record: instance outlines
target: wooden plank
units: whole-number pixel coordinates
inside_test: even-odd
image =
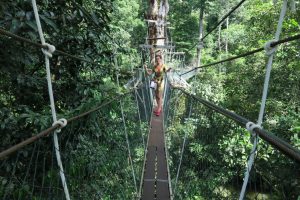
[[[145,167],[144,179],[154,179],[155,177],[155,167],[156,151],[156,147],[154,146],[150,146],[149,148],[148,146],[148,151],[147,151]]]
[[[177,55],[184,55],[186,53],[184,52],[166,52],[166,54]]]
[[[156,198],[158,200],[170,200],[170,197],[169,186],[168,182],[162,181],[158,181],[157,183]]]
[[[164,145],[163,138],[163,129],[161,119],[162,121],[162,116],[153,116],[151,125],[151,129],[149,139],[148,145],[155,146],[160,146]]]
[[[147,181],[150,180],[155,180],[155,164],[156,158],[156,146],[148,146],[147,151],[146,159],[144,176],[143,185],[143,189],[141,197],[142,200],[153,200],[155,196],[155,181]]]
[[[141,200],[153,200],[155,197],[155,186],[154,182],[144,181],[143,184],[143,190],[141,198]]]
[[[160,148],[164,148],[164,144],[165,146],[164,141],[164,135],[162,134],[158,134],[157,137],[157,143],[156,144],[157,148],[162,149]]]
[[[146,22],[151,23],[159,24],[162,22],[157,21],[159,20],[145,19]],[[168,25],[171,23],[169,22],[166,22],[162,23],[162,25]],[[160,21],[161,21],[161,20],[160,19]]]
[[[152,23],[157,23],[157,20],[145,19],[145,21]]]
[[[139,45],[141,49],[142,48],[157,48],[166,49],[170,49],[175,48],[175,46],[165,45]]]
[[[165,37],[159,37],[161,38],[157,37],[159,38],[147,38],[147,40],[155,40],[168,39]]]
[[[168,175],[167,166],[166,156],[164,148],[160,148],[158,149],[157,150],[157,179],[166,180],[168,179]]]
[[[170,200],[170,193],[169,189],[168,176],[166,156],[164,139],[163,126],[163,114],[156,116],[153,114],[151,122],[151,128],[149,137],[148,146],[145,165],[145,169],[141,199],[142,200],[152,200],[156,199],[165,200]]]

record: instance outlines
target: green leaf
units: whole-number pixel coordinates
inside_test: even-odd
[[[40,15],[40,18],[48,25],[55,29],[55,31],[58,31],[58,29],[56,25],[53,21],[42,15]]]
[[[26,24],[32,28],[33,30],[38,31],[36,23],[32,21],[26,21],[25,24]]]

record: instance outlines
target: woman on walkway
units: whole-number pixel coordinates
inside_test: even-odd
[[[154,109],[154,113],[158,116],[161,114],[162,108],[162,95],[164,88],[164,75],[172,69],[170,67],[169,70],[165,64],[163,64],[162,58],[163,57],[159,54],[155,56],[155,64],[153,68],[154,69],[148,69],[146,65],[144,65],[145,70],[148,75],[155,73],[153,78],[152,81],[154,81],[157,85],[156,89],[155,90],[155,94],[157,105],[158,106]]]

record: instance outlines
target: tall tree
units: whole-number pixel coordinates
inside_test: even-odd
[[[203,36],[203,19],[205,7],[205,0],[202,0],[200,3],[200,7],[199,24],[199,44],[197,50],[197,67],[199,67],[201,63],[201,54],[202,42],[201,40]]]
[[[151,39],[149,43],[152,45],[164,45],[165,41],[164,39],[157,39],[160,38],[165,38],[166,34],[165,35],[166,18],[169,11],[169,5],[168,0],[150,0],[149,3],[149,7],[148,11],[147,20],[152,20],[149,23],[148,31],[148,35]],[[151,57],[151,61],[152,61],[154,57],[154,53],[153,48],[151,48],[150,53]]]

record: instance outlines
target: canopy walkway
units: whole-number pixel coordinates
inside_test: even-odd
[[[288,1],[284,0],[278,25],[274,40],[269,41],[265,46],[236,56],[204,65],[193,67],[182,66],[182,52],[174,52],[175,46],[169,45],[156,45],[144,44],[139,47],[146,49],[153,48],[162,48],[165,59],[174,70],[166,78],[164,93],[163,113],[159,116],[155,116],[152,111],[155,103],[149,84],[150,80],[142,70],[138,70],[134,77],[125,85],[127,92],[117,92],[113,98],[103,100],[97,106],[93,103],[79,114],[68,119],[57,119],[51,81],[50,60],[54,52],[85,62],[92,62],[56,49],[51,45],[46,43],[40,25],[36,6],[33,0],[33,5],[35,12],[41,40],[41,44],[33,42],[0,28],[0,34],[32,45],[43,50],[48,81],[48,86],[53,122],[52,126],[15,145],[9,147],[1,148],[0,157],[1,161],[0,170],[0,199],[102,199],[106,191],[112,196],[105,196],[109,199],[116,193],[120,199],[163,200],[180,199],[180,179],[188,180],[197,177],[200,185],[185,185],[187,191],[200,188],[201,192],[212,199],[266,199],[277,199],[271,188],[282,180],[270,169],[268,174],[264,174],[261,165],[255,166],[255,155],[264,150],[268,150],[271,144],[273,154],[279,154],[284,163],[274,163],[274,168],[282,167],[295,170],[285,173],[299,175],[300,151],[296,148],[276,135],[264,129],[262,125],[272,62],[277,46],[284,43],[300,39],[300,35],[279,40]],[[202,69],[254,54],[266,50],[268,58],[266,76],[259,115],[256,123],[228,109],[224,108],[201,97],[194,90],[192,81],[197,81],[197,75]],[[231,152],[230,160],[223,159],[223,149],[229,147],[222,143],[224,138],[232,138],[234,145]],[[250,138],[249,157],[244,156],[246,152],[240,152],[239,140],[243,139],[247,133]],[[224,16],[218,24],[201,39],[203,40],[233,12],[243,4],[243,0]],[[187,156],[186,149],[190,133],[201,142],[197,145],[190,143],[191,148]],[[184,162],[197,162],[198,169],[196,174],[185,167]],[[213,168],[216,166],[224,167],[231,176],[223,179],[223,174]],[[108,177],[112,180],[120,182],[120,186],[113,185],[111,180],[104,183],[94,177]],[[236,168],[234,162],[242,163],[247,162],[246,169]],[[300,198],[300,192],[292,190],[293,198]],[[182,138],[172,136],[171,131],[181,133]],[[93,127],[93,131],[85,130],[83,125]],[[263,147],[258,148],[259,138],[263,141]],[[292,182],[293,188],[299,187],[299,183]],[[123,160],[111,155],[123,155]],[[89,191],[89,196],[84,196],[83,191]],[[118,60],[114,57],[115,66],[118,67]],[[198,155],[198,161],[193,160],[194,155]],[[206,184],[200,184],[207,180],[213,180]],[[111,140],[112,134],[117,139]],[[98,127],[103,125],[104,131]],[[251,183],[251,177],[256,180]],[[250,197],[253,192],[255,197]],[[216,149],[211,149],[213,145]],[[217,124],[222,126],[213,126]]]
[[[164,136],[163,119],[163,113],[159,117],[152,115],[150,126],[149,138],[147,147],[145,164],[143,178],[141,197],[142,200],[159,199],[165,199],[163,200],[171,199],[170,196],[169,173],[167,162],[165,140]]]

